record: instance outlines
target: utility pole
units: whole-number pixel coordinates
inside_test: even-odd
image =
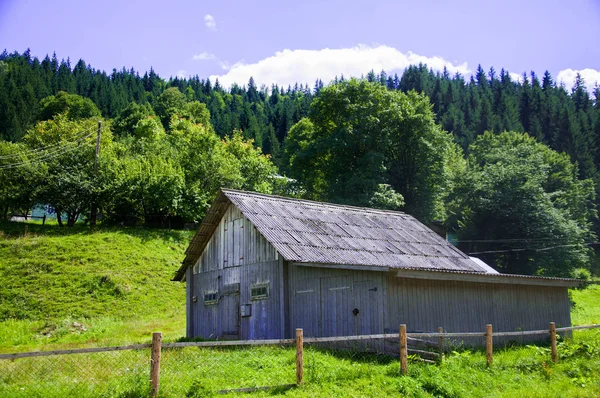
[[[96,148],[95,154],[94,173],[95,178],[97,181],[98,170],[98,166],[100,150],[101,130],[102,126],[102,122],[98,121]],[[97,204],[96,199],[94,196],[92,203],[90,219],[90,225],[95,227],[97,219]]]

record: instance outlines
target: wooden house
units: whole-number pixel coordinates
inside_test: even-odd
[[[545,329],[552,320],[561,326],[570,326],[570,308],[568,288],[577,285],[577,280],[500,274],[482,262],[466,255],[411,216],[404,213],[330,204],[241,191],[223,189],[219,193],[191,242],[182,265],[174,279],[187,282],[187,336],[214,339],[269,339],[292,338],[296,328],[303,328],[306,337],[396,333],[400,323],[406,323],[409,331],[436,331],[439,326],[450,332],[483,331],[487,323],[493,324],[496,331]]]

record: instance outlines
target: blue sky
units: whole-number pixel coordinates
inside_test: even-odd
[[[435,69],[447,68],[467,75],[480,64],[487,70],[491,66],[507,69],[516,76],[532,70],[541,75],[546,69],[569,88],[577,70],[581,72],[590,88],[600,80],[600,52],[597,44],[600,37],[600,0],[544,0],[491,2],[467,0],[439,1],[382,1],[320,0],[291,1],[175,0],[168,1],[106,0],[101,2],[29,0],[0,0],[0,48],[21,52],[28,48],[40,58],[55,51],[60,59],[70,57],[73,63],[81,58],[96,68],[107,70],[133,67],[142,73],[152,67],[163,77],[196,75],[217,78],[226,86],[234,82],[245,84],[251,74],[259,84],[306,82],[312,85],[318,76],[327,82],[336,75],[359,75],[370,70],[402,71],[409,63],[425,62]]]

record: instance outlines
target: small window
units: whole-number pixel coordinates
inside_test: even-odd
[[[251,291],[251,300],[255,300],[266,299],[270,296],[267,295],[269,294],[268,289],[268,284],[259,284],[261,285],[256,285],[252,286]]]
[[[216,291],[208,291],[204,293],[204,305],[208,305],[217,304],[218,302],[218,295]]]

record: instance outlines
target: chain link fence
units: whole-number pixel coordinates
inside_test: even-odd
[[[209,396],[221,392],[240,390],[250,390],[263,387],[276,387],[294,384],[296,380],[295,348],[289,345],[285,346],[270,345],[266,346],[192,347],[162,348],[160,375],[160,396],[175,397],[200,397]]]
[[[301,329],[297,331],[297,338],[287,340],[196,342],[160,344],[160,332],[156,343],[122,347],[90,348],[65,351],[0,354],[0,397],[119,397],[128,398],[150,396],[157,389],[160,397],[201,397],[230,392],[249,392],[259,390],[283,391],[300,383],[342,382],[346,380],[358,378],[372,379],[376,372],[388,374],[406,374],[407,363],[414,361],[437,362],[442,360],[442,353],[454,347],[455,338],[485,338],[488,366],[492,365],[492,337],[499,338],[550,334],[551,342],[551,360],[557,361],[556,332],[569,332],[573,330],[599,328],[600,324],[556,329],[551,322],[549,331],[543,330],[515,332],[492,332],[492,326],[488,324],[486,333],[477,332],[461,333],[406,333],[406,325],[400,325],[400,334],[391,334],[318,338],[303,338]],[[151,369],[156,370],[156,376],[151,376]]]
[[[161,348],[159,397],[203,397],[228,392],[251,391],[267,389],[283,391],[297,383],[297,347],[292,339],[284,344],[264,344],[260,342],[238,342],[204,343],[176,343],[166,344]],[[147,397],[151,395],[150,378],[151,347],[145,344],[146,348],[121,348],[115,351],[64,354],[8,359],[0,359],[0,397]],[[305,382],[314,383],[347,379],[350,374],[359,377],[367,376],[372,373],[375,365],[389,365],[389,372],[399,372],[399,344],[398,335],[354,336],[340,338],[306,339],[303,345],[304,377]],[[206,347],[200,344],[227,344],[223,346]]]
[[[0,360],[0,397],[146,397],[150,396],[150,348],[117,351],[52,355]],[[295,347],[273,345],[255,346],[191,347],[162,348],[160,366],[160,397],[198,397],[211,396],[220,392],[255,389],[263,387],[283,388],[296,383],[296,370]]]
[[[135,350],[40,356],[0,360],[0,397],[21,397],[25,398],[40,397],[87,397],[148,396],[149,392],[148,373],[148,359],[150,355],[150,349],[139,349]]]

